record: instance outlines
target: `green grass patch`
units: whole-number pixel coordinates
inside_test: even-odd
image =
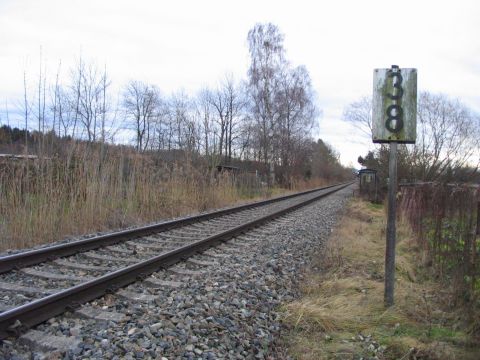
[[[367,205],[368,208],[372,210],[382,210],[384,209],[384,205],[382,204],[370,202],[368,202]]]

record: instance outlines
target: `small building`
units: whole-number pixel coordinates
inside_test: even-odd
[[[371,201],[378,201],[378,185],[377,170],[366,168],[368,169],[361,169],[358,174],[359,178],[359,182],[360,194],[365,197],[366,197]]]
[[[223,165],[221,164],[216,166],[218,172],[221,173],[225,172],[230,173],[236,174],[237,173],[240,171],[240,168],[238,167],[227,165]]]

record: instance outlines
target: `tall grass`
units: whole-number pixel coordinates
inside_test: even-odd
[[[71,141],[57,144],[49,150],[55,156],[26,160],[0,159],[0,251],[23,248],[49,243],[69,237],[124,228],[227,206],[240,202],[280,195],[286,192],[328,185],[324,179],[294,180],[293,189],[267,188],[254,173],[218,173],[216,169],[209,167],[205,158],[184,153],[166,154],[139,154],[130,147],[104,146]]]
[[[78,143],[61,155],[51,158],[40,158],[36,160],[3,161],[0,165],[0,250],[28,247],[34,245],[52,242],[66,237],[136,225],[225,206],[249,198],[265,195],[258,182],[250,181],[239,186],[229,174],[215,174],[205,166],[199,166],[191,159],[183,159],[181,163],[166,163],[152,156],[141,155],[129,149],[115,149],[103,154],[98,150]]]
[[[478,205],[480,201],[480,189],[469,185],[457,186],[429,183],[416,186],[402,188],[402,198],[400,206],[403,215],[410,223],[417,236],[418,244],[423,251],[424,262],[432,267],[436,275],[450,285],[455,292],[458,299],[462,299],[480,308],[480,239],[477,233]]]

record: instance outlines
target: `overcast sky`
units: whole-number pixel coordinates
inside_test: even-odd
[[[27,70],[27,79],[32,89],[37,81],[40,47],[52,82],[61,59],[62,75],[66,77],[68,70],[79,56],[106,66],[114,89],[118,89],[130,79],[141,80],[155,84],[166,94],[182,89],[193,94],[203,86],[212,86],[227,73],[233,73],[237,79],[245,77],[249,62],[246,38],[249,30],[258,22],[273,22],[284,33],[287,58],[295,65],[305,65],[310,73],[322,113],[318,135],[340,152],[342,163],[358,166],[355,160],[372,146],[370,139],[360,139],[353,128],[341,120],[343,107],[365,95],[371,96],[373,69],[389,67],[393,64],[418,68],[418,89],[440,92],[459,99],[474,110],[480,112],[480,0],[430,1],[314,1],[244,0],[240,1],[180,0],[161,1],[81,0],[0,0],[0,121],[5,122],[5,103],[9,106],[11,118],[19,107],[23,91],[23,71]]]

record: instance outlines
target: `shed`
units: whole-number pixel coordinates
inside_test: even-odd
[[[224,172],[237,173],[240,171],[240,168],[238,167],[227,165],[223,165],[221,164],[216,166],[218,172],[220,173]]]
[[[368,197],[369,200],[373,201],[377,201],[377,189],[378,185],[377,170],[371,169],[366,168],[359,171],[359,180],[360,194],[364,196]]]

